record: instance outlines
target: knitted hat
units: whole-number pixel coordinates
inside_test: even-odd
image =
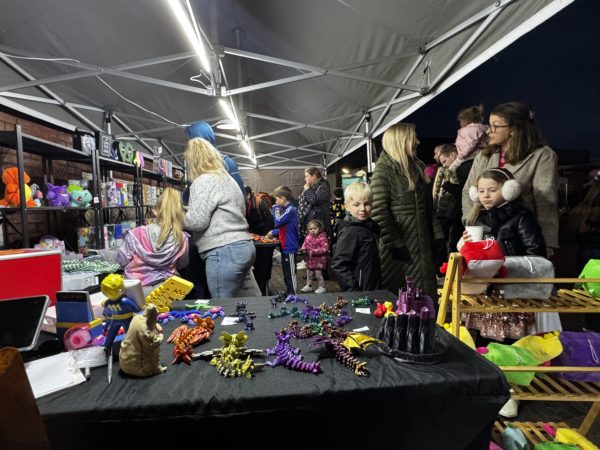
[[[211,127],[208,123],[204,122],[195,122],[185,128],[185,132],[189,139],[197,138],[201,138],[209,142],[213,145],[217,144],[216,143],[216,139],[213,131]]]

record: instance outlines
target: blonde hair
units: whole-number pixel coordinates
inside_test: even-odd
[[[416,139],[415,125],[408,123],[399,123],[390,127],[383,135],[383,148],[390,157],[399,164],[401,171],[407,178],[409,186],[407,190],[411,191],[415,189],[417,179],[420,178],[424,180],[423,170],[416,165],[416,174],[414,174],[414,168],[412,171],[410,162],[415,159],[412,152]]]
[[[185,157],[188,173],[191,180],[195,179],[202,174],[211,173],[221,175],[227,175],[227,171],[224,164],[222,156],[219,153],[208,141],[200,138],[195,138],[188,141],[185,153]]]
[[[369,185],[363,182],[353,182],[345,189],[344,194],[345,204],[349,204],[351,200],[366,201],[364,200],[373,201],[373,195]]]
[[[157,246],[160,247],[164,244],[171,232],[172,232],[179,245],[183,245],[183,233],[182,229],[184,217],[183,205],[180,193],[172,187],[166,187],[163,191],[162,195],[158,198],[154,209],[155,211],[157,222],[160,228],[160,233],[157,240]]]

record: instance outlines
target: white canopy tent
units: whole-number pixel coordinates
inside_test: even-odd
[[[427,102],[515,40],[570,4],[573,0],[130,0],[55,0],[48,2],[26,0],[3,2],[0,20],[0,104],[69,129],[107,130],[117,139],[135,140],[137,148],[147,152],[161,145],[168,157],[180,164],[186,140],[182,127],[199,119],[213,124],[239,121],[239,130],[217,130],[219,150],[234,157],[241,167],[285,169],[327,166],[360,147]],[[180,19],[175,18],[174,7],[179,9]],[[189,23],[188,36],[184,32],[184,23]]]

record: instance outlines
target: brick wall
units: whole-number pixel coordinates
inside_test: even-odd
[[[93,225],[93,216],[92,211],[46,212],[40,212],[27,213],[27,227],[31,246],[39,241],[40,237],[47,234],[51,234],[66,240],[68,245],[72,247],[76,246],[76,228],[85,220]],[[73,147],[73,136],[70,132],[55,128],[6,110],[0,110],[0,131],[14,131],[17,124],[21,126],[24,133],[69,147]],[[70,161],[53,160],[52,164],[54,183],[59,185],[66,184],[68,179],[80,179],[83,171],[91,173],[92,169],[91,165],[74,163]],[[36,183],[46,192],[44,180],[42,157],[27,152],[27,148],[24,148],[24,169],[31,179],[30,183]],[[16,150],[8,148],[0,147],[0,171],[12,166],[16,166]],[[7,225],[4,240],[4,246],[11,248],[18,248],[22,246],[21,236],[11,227]],[[10,222],[14,224],[17,229],[21,229],[20,213],[14,213],[9,216]],[[115,178],[132,181],[133,177],[128,174],[115,174]],[[134,219],[134,210],[126,210],[129,219]],[[4,196],[4,183],[0,187],[0,195]]]

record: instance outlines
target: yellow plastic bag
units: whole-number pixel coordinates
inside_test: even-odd
[[[538,365],[557,357],[562,353],[563,349],[562,344],[560,341],[558,332],[550,332],[552,333],[547,333],[542,336],[532,335],[523,337],[511,345],[530,350],[536,360]]]
[[[574,444],[578,446],[583,450],[599,450],[599,448],[578,432],[574,429],[562,428],[558,428],[556,431],[555,442],[558,442],[570,444]]]
[[[459,331],[459,339],[465,344],[474,350],[476,349],[475,344],[472,337],[468,331],[465,326],[461,325]],[[442,326],[451,334],[452,334],[451,329],[451,324],[447,323],[446,323]]]

